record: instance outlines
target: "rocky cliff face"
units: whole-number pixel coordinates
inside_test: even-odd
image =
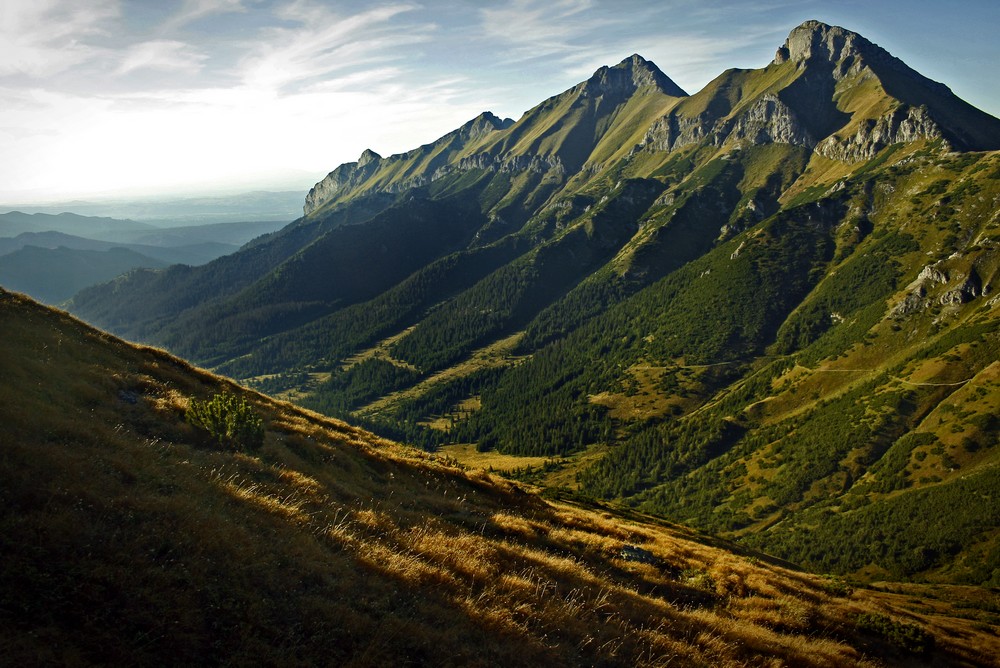
[[[905,288],[906,292],[905,297],[890,310],[886,317],[898,321],[902,321],[926,310],[936,303],[942,306],[959,306],[990,294],[989,286],[985,286],[974,265],[967,268],[953,268],[949,266],[954,259],[961,263],[961,256],[957,254],[951,258],[925,266],[914,281]]]
[[[931,117],[925,107],[910,108],[904,105],[884,116],[877,119],[866,119],[851,136],[831,135],[816,146],[817,153],[831,159],[852,163],[869,160],[885,147],[897,143],[906,143],[924,139],[932,140],[944,138],[941,129]]]
[[[733,124],[732,129],[728,134],[728,139],[744,141],[754,145],[781,143],[811,147],[815,146],[815,140],[801,123],[793,110],[775,95],[766,93],[754,105]]]
[[[670,152],[703,141],[711,135],[715,120],[707,111],[693,118],[681,115],[673,111],[654,122],[637,148],[657,152]]]
[[[635,149],[658,152],[669,152],[706,141],[718,146],[731,141],[754,145],[777,143],[814,147],[817,141],[800,120],[797,113],[776,95],[768,93],[756,100],[747,111],[734,118],[720,117],[707,110],[691,118],[675,110],[656,120],[648,130],[643,140]]]
[[[307,194],[303,208],[304,214],[308,215],[333,198],[341,191],[355,188],[373,174],[381,160],[381,156],[367,148],[359,158],[357,162],[344,163],[332,171],[322,180],[313,186]]]

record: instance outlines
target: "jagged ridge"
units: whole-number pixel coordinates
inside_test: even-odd
[[[786,143],[805,146],[828,158],[848,162],[865,161],[890,144],[944,138],[954,150],[992,150],[1000,148],[1000,121],[961,101],[944,85],[924,77],[880,47],[854,32],[809,20],[791,31],[771,65],[776,68],[789,63],[787,76],[766,90],[735,105],[719,96],[740,85],[753,71],[727,72],[687,102],[652,120],[635,150],[674,151],[707,140],[718,146],[728,143]],[[590,99],[599,107],[653,92],[675,99],[689,96],[652,63],[635,54],[613,67],[601,67],[589,80],[527,112],[517,123],[499,119],[487,112],[429,146],[382,161],[361,160],[338,167],[308,193],[304,210],[308,216],[339,195],[376,190],[393,193],[432,182],[455,170],[490,169],[504,172],[553,170],[567,177],[584,165],[592,150],[577,147],[570,159],[562,151],[525,138],[558,133],[549,113],[569,97],[577,106]],[[894,103],[838,110],[833,101],[864,80],[873,78]],[[416,168],[414,156],[431,151],[439,159]],[[499,131],[487,145],[477,145],[477,140]],[[403,176],[396,176],[401,164],[409,165]],[[574,136],[575,144],[586,145],[586,138]],[[443,145],[450,147],[446,155],[438,153]],[[371,178],[376,171],[384,172],[380,178]],[[565,113],[555,117],[564,123]]]

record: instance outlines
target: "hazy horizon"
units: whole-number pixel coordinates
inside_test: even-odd
[[[268,191],[264,190],[244,191],[237,190],[209,193],[127,197],[129,196],[13,203],[0,201],[0,218],[12,213],[57,215],[67,213],[90,217],[129,220],[162,228],[194,226],[217,223],[241,223],[267,221],[280,221],[289,222],[301,216],[305,190]]]
[[[47,197],[0,200],[0,214],[16,210],[26,213],[53,213],[57,210],[64,211],[66,206],[81,205],[89,207],[113,207],[123,205],[148,204],[171,204],[219,199],[225,199],[257,193],[275,195],[293,193],[304,198],[313,183],[300,187],[280,187],[279,183],[274,188],[234,185],[226,187],[208,187],[204,189],[193,188],[189,190],[168,191],[160,193],[149,191],[86,194],[79,196]]]

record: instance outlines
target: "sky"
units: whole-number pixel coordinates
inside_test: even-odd
[[[728,67],[764,68],[792,28],[811,18],[858,32],[984,111],[1000,116],[1000,0],[494,0],[490,2],[281,0],[0,0],[0,205],[90,199],[237,192],[243,190],[306,190],[339,164],[355,160],[368,147],[386,157],[428,143],[486,110],[516,119],[527,109],[589,77],[597,69],[639,52],[688,92],[693,94]]]

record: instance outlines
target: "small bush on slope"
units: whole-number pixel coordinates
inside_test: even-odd
[[[206,400],[192,399],[185,415],[186,422],[207,433],[210,438],[223,448],[237,450],[256,450],[263,444],[264,436],[263,420],[243,397],[226,393],[214,395]]]

